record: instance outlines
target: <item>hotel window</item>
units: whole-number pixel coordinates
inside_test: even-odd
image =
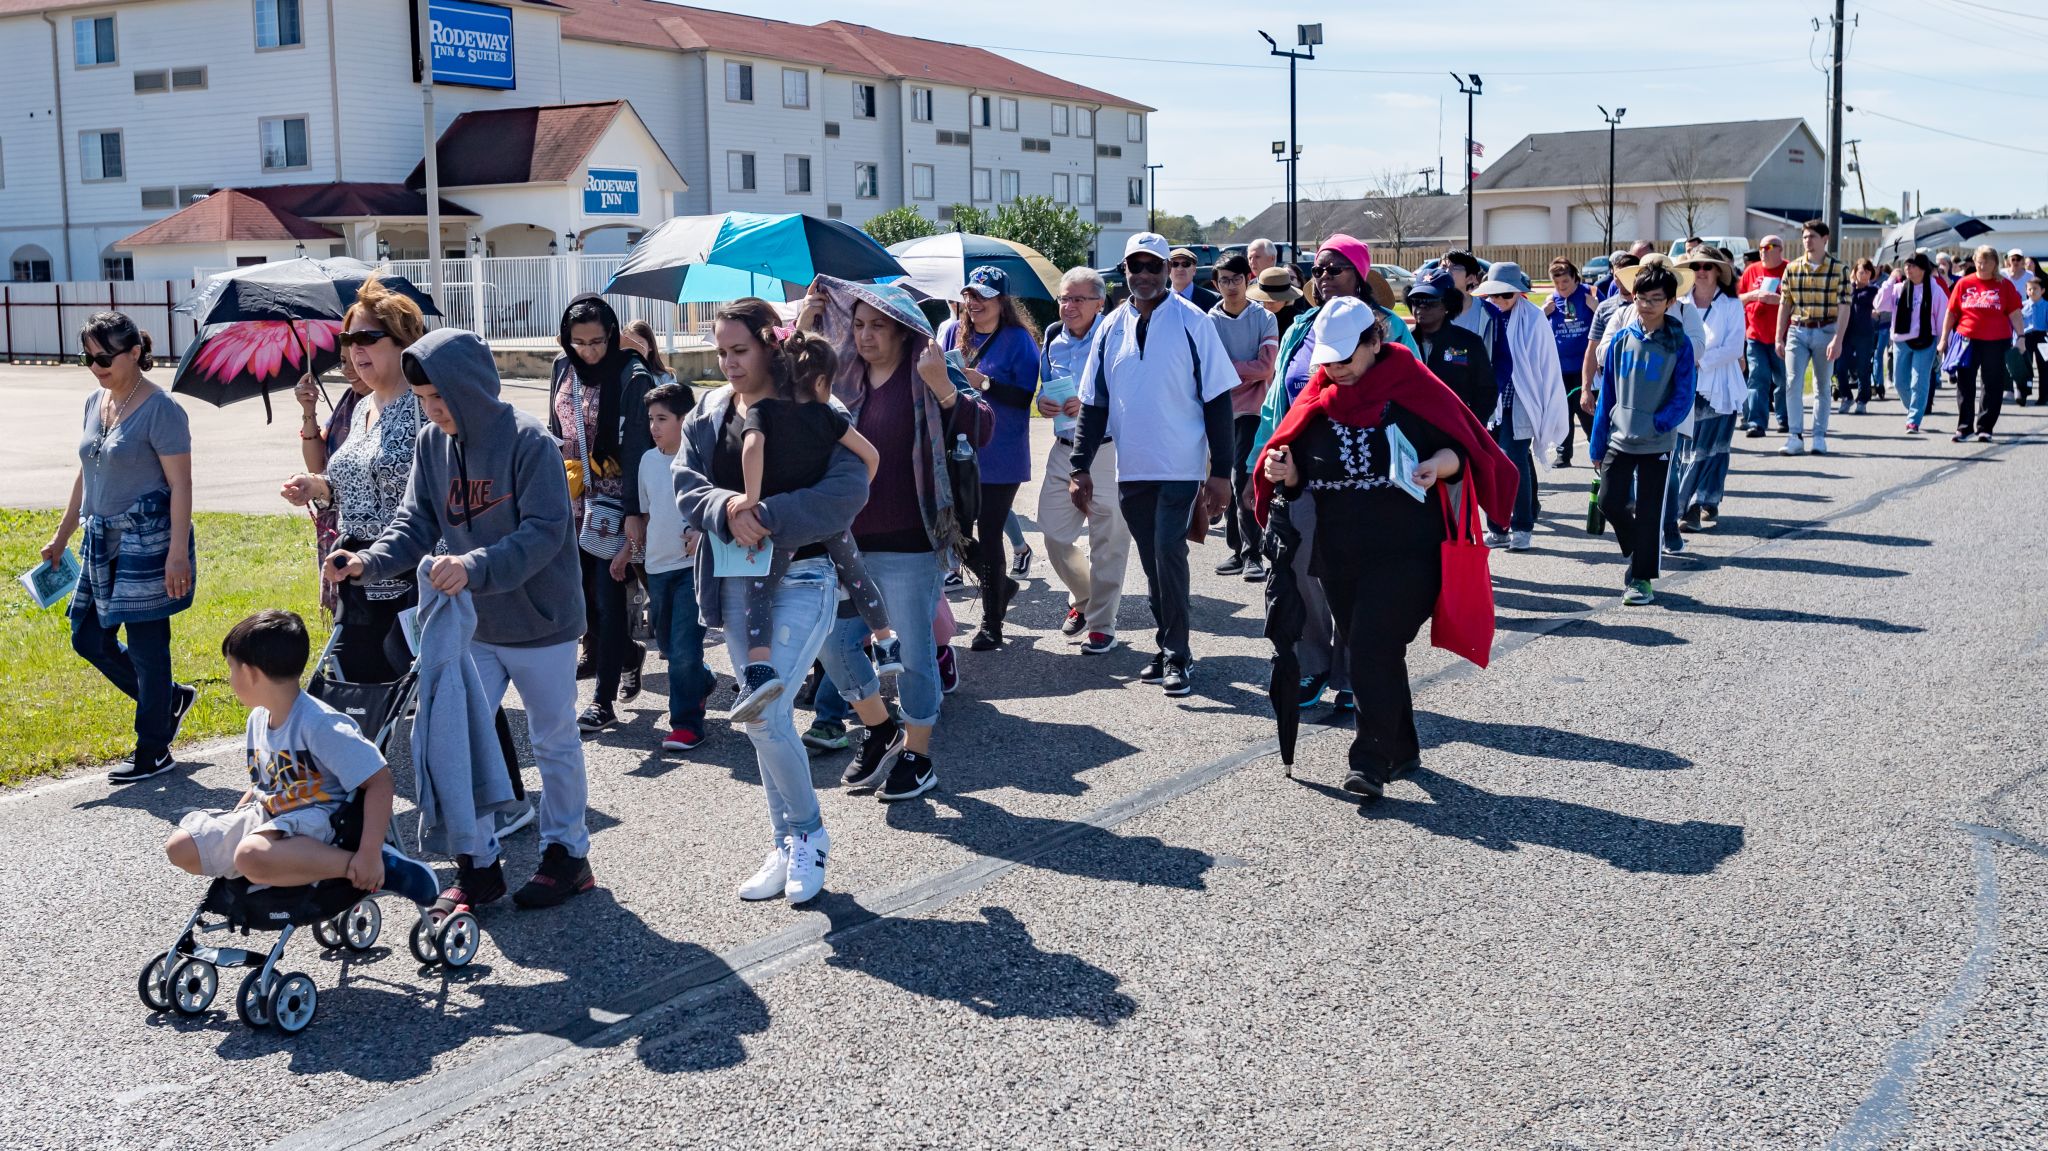
[[[808,194],[812,191],[811,172],[811,160],[809,156],[787,155],[785,159],[785,192],[789,194]]]
[[[265,50],[301,46],[303,42],[300,0],[255,0],[256,43],[259,50]]]
[[[785,68],[782,72],[783,92],[783,106],[787,108],[809,108],[808,84],[809,74],[806,70]]]
[[[1071,199],[1071,176],[1066,173],[1054,173],[1052,177],[1052,198],[1055,203],[1064,204],[1069,203]]]
[[[175,206],[177,191],[175,187],[161,187],[159,188],[143,188],[140,193],[140,202],[143,210],[169,210]]]
[[[1013,131],[1018,130],[1018,101],[1011,98],[1002,98],[999,102],[999,125],[1002,130]]]
[[[730,191],[756,191],[755,155],[749,152],[728,152],[728,185]]]
[[[879,180],[878,165],[873,163],[860,163],[855,165],[855,195],[857,199],[877,199],[879,195]]]
[[[115,17],[107,16],[74,18],[73,23],[75,64],[79,69],[118,63],[115,32]]]
[[[85,132],[80,134],[80,147],[82,178],[86,181],[112,181],[124,179],[125,167],[123,160],[122,135],[120,131],[99,132]]]
[[[1145,190],[1143,177],[1129,177],[1127,191],[1127,203],[1131,206],[1143,206]]]
[[[974,168],[971,174],[971,199],[976,202],[985,202],[991,199],[991,170],[982,168]]]
[[[1005,203],[1013,202],[1019,198],[1021,181],[1019,170],[1002,170],[1000,174],[1001,201]]]
[[[990,97],[984,95],[972,97],[970,103],[970,127],[990,127],[992,123],[992,101]]]
[[[1083,174],[1076,177],[1075,204],[1080,205],[1092,205],[1094,201],[1094,176]]]
[[[1092,138],[1094,134],[1094,111],[1088,108],[1078,107],[1074,109],[1075,123],[1075,135],[1085,138]]]
[[[753,68],[751,64],[728,61],[725,66],[726,99],[730,102],[752,102],[754,98],[753,87]]]
[[[1133,112],[1127,114],[1127,142],[1143,142],[1143,118],[1141,114]]]
[[[935,198],[935,169],[933,165],[917,164],[912,166],[912,195],[914,199],[930,200]]]
[[[115,254],[102,256],[102,279],[110,281],[133,281],[134,275],[132,254]]]
[[[1055,135],[1069,135],[1069,106],[1062,104],[1053,104],[1051,108],[1051,133]]]
[[[933,118],[933,90],[929,88],[919,87],[912,89],[912,117],[915,122],[930,122]]]
[[[855,118],[875,119],[877,115],[876,87],[872,84],[856,83],[853,86],[853,105]]]
[[[303,117],[264,119],[260,123],[262,169],[267,172],[286,171],[309,167],[307,120]]]

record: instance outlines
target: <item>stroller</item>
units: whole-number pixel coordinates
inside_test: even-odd
[[[375,946],[382,929],[382,914],[374,894],[365,894],[344,877],[304,886],[252,890],[246,878],[215,878],[173,945],[147,961],[137,980],[138,995],[149,1009],[195,1016],[207,1012],[217,994],[220,968],[249,968],[236,994],[236,1015],[251,1028],[273,1027],[286,1034],[297,1034],[311,1023],[319,1003],[316,983],[304,972],[279,973],[280,961],[295,930],[309,926],[323,948],[363,952]],[[330,660],[334,639],[331,635],[306,689],[309,694],[350,717],[386,757],[396,731],[412,708],[417,678],[412,668],[391,683],[354,683],[333,675]],[[423,908],[409,936],[410,953],[423,965],[461,968],[477,955],[482,939],[477,919],[467,907],[460,907],[436,920]],[[359,847],[364,802],[360,788],[332,817],[336,845],[350,851]],[[224,931],[279,933],[267,951],[204,944],[202,936]],[[387,841],[398,847],[395,818],[387,832]]]

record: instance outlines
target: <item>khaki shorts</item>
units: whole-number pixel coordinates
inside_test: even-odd
[[[285,837],[305,837],[321,843],[332,843],[334,839],[331,820],[337,805],[327,804],[298,808],[273,817],[267,815],[259,804],[251,805],[226,812],[190,811],[181,819],[179,827],[191,837],[197,848],[203,875],[234,879],[240,875],[234,865],[234,855],[243,838],[263,832],[273,832]]]

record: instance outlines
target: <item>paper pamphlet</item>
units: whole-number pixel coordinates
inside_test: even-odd
[[[1385,428],[1388,451],[1389,480],[1396,486],[1408,493],[1420,502],[1427,499],[1426,489],[1416,483],[1412,476],[1419,464],[1419,457],[1415,448],[1395,424],[1388,423]]]
[[[61,553],[55,565],[44,560],[17,578],[40,608],[46,609],[70,596],[78,584],[82,566],[74,553],[67,549]]]
[[[711,534],[708,538],[712,546],[714,573],[721,578],[764,576],[771,571],[772,547],[766,544],[756,549],[747,549]]]

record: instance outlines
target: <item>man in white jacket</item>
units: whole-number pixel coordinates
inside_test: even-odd
[[[1530,549],[1538,507],[1536,460],[1550,461],[1564,437],[1569,417],[1554,335],[1540,309],[1524,300],[1523,294],[1530,290],[1529,278],[1512,261],[1493,264],[1487,279],[1472,290],[1494,311],[1489,350],[1500,390],[1499,404],[1488,427],[1521,475],[1511,521],[1506,525],[1489,522],[1487,545],[1517,551]]]

